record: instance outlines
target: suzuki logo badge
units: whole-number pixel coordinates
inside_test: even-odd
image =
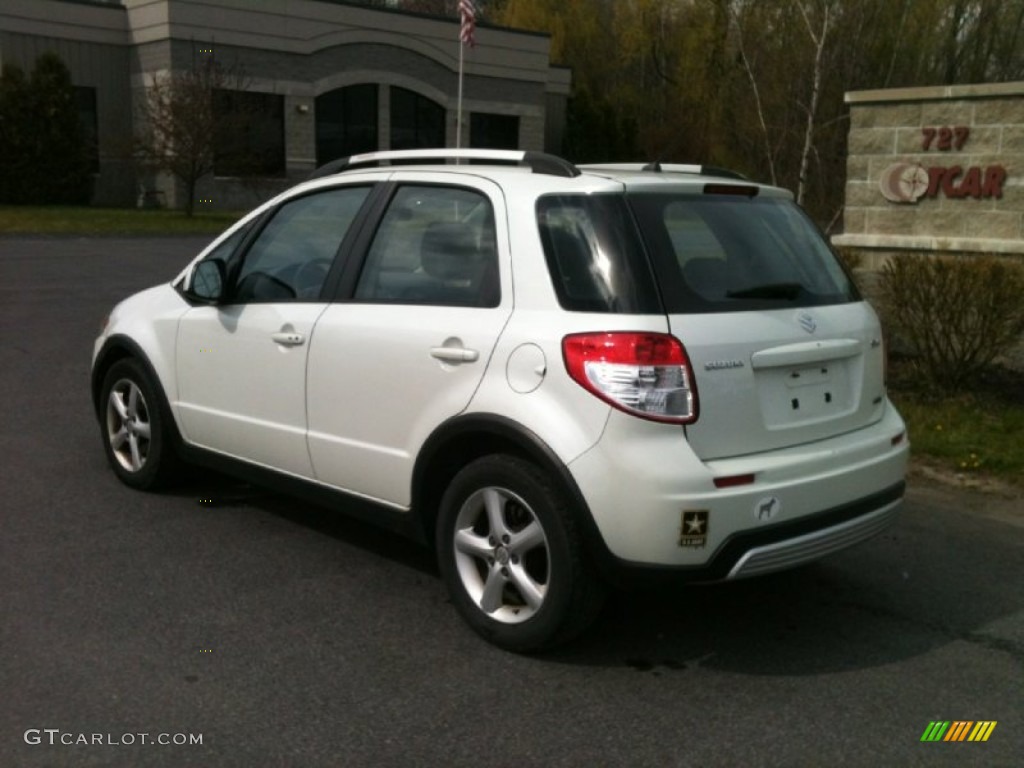
[[[797,317],[798,324],[808,333],[813,334],[817,327],[816,321],[810,313],[802,312]]]

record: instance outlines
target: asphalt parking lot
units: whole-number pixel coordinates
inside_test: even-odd
[[[525,658],[490,648],[464,627],[449,604],[428,552],[360,524],[206,473],[170,494],[141,494],[121,486],[106,466],[87,392],[91,345],[103,315],[120,296],[174,276],[206,239],[0,239],[0,446],[3,455],[0,554],[0,766],[735,766],[1021,765],[1024,741],[1024,512],[1005,500],[913,484],[899,525],[867,545],[796,571],[746,582],[617,596],[588,637],[555,653]],[[997,721],[986,743],[920,742],[930,721]],[[202,744],[148,743],[194,737]]]

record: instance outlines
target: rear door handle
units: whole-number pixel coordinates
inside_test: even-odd
[[[476,362],[479,358],[479,353],[477,350],[458,347],[445,347],[433,347],[430,351],[431,356],[442,361],[453,363],[470,362]]]
[[[272,334],[271,338],[276,343],[282,346],[298,346],[304,344],[304,338],[301,334],[293,332],[285,332],[283,331]]]

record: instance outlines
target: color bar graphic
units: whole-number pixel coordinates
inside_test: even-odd
[[[954,721],[951,727],[942,741],[963,741],[973,723],[972,721]]]
[[[998,721],[979,721],[968,738],[969,741],[987,741]]]
[[[982,742],[988,740],[997,724],[997,721],[930,721],[920,739],[921,742],[958,742],[969,741]]]
[[[931,721],[920,739],[923,742],[940,741],[950,725],[950,721]]]

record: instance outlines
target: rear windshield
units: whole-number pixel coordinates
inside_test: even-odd
[[[723,312],[836,304],[859,300],[856,289],[814,225],[798,206],[788,199],[744,195],[639,193],[628,196],[654,267],[668,313],[691,312]]]

